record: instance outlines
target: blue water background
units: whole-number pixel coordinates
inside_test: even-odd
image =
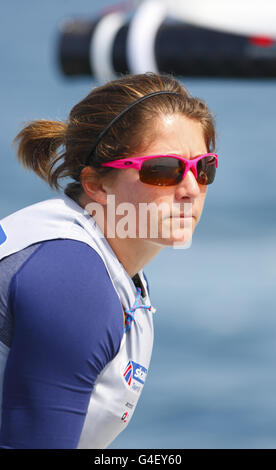
[[[155,318],[155,342],[150,372],[135,414],[127,429],[112,443],[112,448],[276,448],[276,312],[275,303],[276,255],[275,250],[276,228],[275,205],[276,179],[276,80],[251,80],[183,79],[193,94],[204,98],[216,115],[218,138],[219,168],[215,184],[209,189],[204,213],[194,235],[191,248],[187,250],[166,249],[144,269],[150,282],[152,300],[157,310]],[[55,196],[37,176],[19,166],[11,142],[25,121],[39,118],[66,119],[72,106],[86,95],[95,83],[91,78],[67,79],[61,75],[57,65],[57,34],[60,23],[65,17],[90,17],[115,1],[65,0],[41,2],[12,0],[1,5],[0,52],[0,95],[1,111],[0,144],[0,218],[25,206]]]

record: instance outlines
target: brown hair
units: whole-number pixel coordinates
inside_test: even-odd
[[[30,168],[51,186],[57,190],[61,189],[59,182],[60,178],[70,177],[75,181],[68,184],[63,192],[76,201],[83,191],[80,179],[81,171],[94,144],[102,131],[122,110],[141,97],[154,92],[164,90],[175,92],[177,94],[162,94],[153,96],[136,105],[121,117],[109,130],[97,146],[90,160],[90,165],[94,167],[99,175],[114,171],[110,168],[99,168],[101,162],[106,162],[124,156],[130,156],[132,152],[143,151],[154,137],[155,128],[154,124],[160,115],[179,113],[201,123],[208,152],[214,151],[215,145],[215,129],[213,117],[204,101],[194,97],[172,76],[147,73],[145,74],[127,75],[107,83],[94,89],[80,102],[72,108],[67,122],[52,121],[43,119],[31,122],[24,127],[14,140],[18,145],[18,159],[25,167]]]

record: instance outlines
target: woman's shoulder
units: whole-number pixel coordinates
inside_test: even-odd
[[[10,304],[17,313],[22,307],[22,319],[28,311],[28,322],[32,316],[34,321],[47,318],[47,324],[52,320],[48,313],[54,311],[53,326],[57,330],[62,331],[65,319],[71,320],[72,324],[76,324],[87,333],[87,329],[94,332],[96,323],[98,334],[106,336],[106,324],[115,332],[114,341],[119,344],[123,331],[123,313],[121,303],[101,257],[95,250],[85,243],[77,240],[62,239],[48,240],[40,243],[32,250],[13,276],[9,290]],[[70,334],[75,335],[73,328]]]
[[[74,278],[75,282],[84,284],[86,279],[90,285],[93,278],[94,283],[102,282],[112,284],[101,256],[97,251],[85,242],[73,239],[60,239],[46,240],[30,246],[11,256],[20,258],[23,262],[17,272],[23,271],[27,271],[39,274],[42,273],[44,280],[46,276],[60,279],[62,278],[64,283],[69,279]]]

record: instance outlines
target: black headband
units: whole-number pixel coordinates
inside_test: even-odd
[[[86,166],[89,165],[89,162],[97,146],[101,140],[111,127],[116,122],[127,112],[133,107],[137,104],[153,96],[163,94],[167,94],[182,95],[178,92],[175,92],[171,91],[162,90],[160,91],[154,92],[144,96],[133,102],[124,109],[113,119],[111,121],[99,135],[86,160]]]

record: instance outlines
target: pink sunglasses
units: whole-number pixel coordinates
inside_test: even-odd
[[[199,156],[193,159],[186,159],[180,156],[171,154],[167,155],[161,155],[141,156],[130,158],[124,158],[101,164],[102,167],[109,167],[121,169],[134,168],[139,170],[139,175],[140,181],[147,184],[163,186],[169,186],[176,185],[185,178],[186,175],[189,170],[193,171],[194,176],[198,182],[203,185],[209,185],[214,181],[216,170],[218,166],[218,155],[214,153],[208,153]]]

